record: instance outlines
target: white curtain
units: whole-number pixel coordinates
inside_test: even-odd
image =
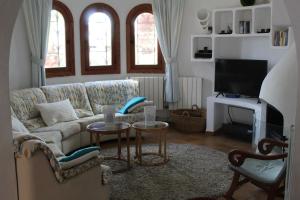
[[[170,103],[174,103],[178,101],[179,95],[178,70],[177,55],[180,36],[183,13],[184,7],[184,0],[152,0],[153,13],[154,15],[160,46],[166,63],[166,86],[165,88],[166,102]]]
[[[52,0],[25,0],[23,6],[23,10],[26,26],[29,44],[31,53],[32,67],[32,87],[40,87],[45,85],[45,70],[44,66],[47,53],[48,36],[49,32],[50,21],[52,6]]]

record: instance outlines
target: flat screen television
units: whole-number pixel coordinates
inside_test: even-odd
[[[217,59],[215,69],[215,91],[224,94],[229,94],[240,95],[257,98],[259,97],[259,95],[262,83],[268,72],[268,60],[258,60],[224,59]]]

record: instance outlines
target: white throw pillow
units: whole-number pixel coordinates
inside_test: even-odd
[[[62,101],[53,103],[49,103],[37,104],[36,107],[39,110],[44,121],[48,126],[51,126],[57,123],[61,122],[65,122],[77,120],[78,118],[74,109],[69,100],[66,100]]]
[[[23,124],[20,120],[13,116],[11,116],[12,124],[12,130],[13,132],[26,133],[30,133],[28,130]]]

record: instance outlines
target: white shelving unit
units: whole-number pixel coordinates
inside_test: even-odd
[[[237,38],[244,39],[258,37],[263,38],[270,41],[270,47],[273,49],[282,49],[289,48],[292,38],[292,30],[287,26],[281,24],[287,24],[282,22],[277,22],[273,19],[275,14],[273,10],[273,0],[271,3],[245,7],[241,7],[220,9],[216,9],[212,11],[212,24],[213,30],[211,34],[195,35],[191,35],[191,58],[192,62],[214,62],[215,58],[216,50],[216,44],[218,44],[218,41],[223,39],[230,38]],[[289,38],[287,46],[274,46],[273,43],[274,31],[283,29],[288,27],[289,31]],[[203,49],[203,47],[207,47],[212,49],[212,58],[210,59],[195,58],[195,53],[198,51]],[[240,28],[240,21],[250,21],[250,29],[249,33],[241,33]],[[229,29],[233,32],[229,34],[219,34],[223,31],[226,33]],[[259,33],[262,29],[267,30],[263,33]],[[279,16],[275,16],[279,18]]]
[[[213,35],[218,35],[226,37],[234,36],[239,35],[244,35],[252,37],[254,36],[256,37],[261,35],[266,36],[266,35],[270,36],[272,34],[262,33],[257,33],[257,29],[272,29],[271,14],[272,8],[272,4],[266,4],[244,7],[240,7],[228,9],[229,8],[223,9],[217,9],[213,10]],[[250,21],[250,33],[246,34],[241,34],[240,29],[240,21]],[[223,30],[227,29],[223,28],[228,26],[232,26],[233,32],[232,34],[224,34],[226,35],[218,34]],[[220,21],[220,15],[223,18]],[[231,15],[225,14],[227,13],[231,13]]]
[[[281,26],[273,26],[272,31],[273,29],[271,37],[271,47],[274,49],[288,49],[290,46],[292,38],[293,38],[292,33],[292,29],[291,27]],[[274,43],[275,31],[283,31],[286,30],[288,31],[288,41],[287,45],[280,46],[279,44],[279,46],[275,46]]]
[[[229,28],[228,27],[232,30],[233,29],[234,19],[234,14],[233,10],[229,9],[226,9],[222,10],[215,10],[213,13],[213,33],[217,35],[218,34],[223,30],[225,31]]]
[[[286,14],[281,13],[280,11],[284,6],[285,8],[284,3],[282,0],[272,0],[272,9],[271,13],[272,17],[271,16],[272,26],[272,31],[270,39],[270,44],[272,49],[277,49],[281,50],[288,49],[293,42],[294,37],[293,36],[293,31],[291,27],[291,23],[289,19],[289,16]],[[287,45],[279,46],[275,46],[274,43],[274,36],[276,31],[285,31],[283,30],[288,30],[288,41]]]
[[[213,35],[208,35],[203,34],[205,35],[193,35],[191,39],[191,43],[194,45],[191,45],[192,49],[191,50],[192,54],[191,55],[191,61],[196,62],[213,62],[214,60],[214,56],[213,58],[214,52],[212,52],[212,57],[210,58],[196,58],[195,55],[197,51],[202,50],[203,50],[205,46],[206,48],[207,46],[208,50],[213,50],[214,44],[214,40],[212,36]]]

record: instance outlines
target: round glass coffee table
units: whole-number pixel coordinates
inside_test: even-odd
[[[118,170],[112,172],[116,173],[131,169],[130,162],[130,138],[129,133],[131,125],[129,123],[121,122],[116,122],[112,124],[107,124],[104,122],[96,122],[87,126],[87,130],[90,134],[90,141],[91,145],[98,145],[100,148],[101,136],[110,135],[116,135],[118,136],[118,140],[117,157],[105,157],[106,160],[116,160],[123,161],[127,162],[127,169]],[[127,157],[127,159],[123,158],[122,155],[122,147],[121,138],[123,133],[125,133],[126,137]]]
[[[166,164],[168,162],[167,151],[167,130],[169,126],[169,124],[165,122],[155,121],[157,122],[152,122],[151,125],[147,125],[144,121],[142,122],[137,122],[133,124],[132,123],[132,128],[134,128],[136,132],[136,156],[135,154],[136,161],[139,165],[148,166],[157,166]],[[143,153],[142,150],[142,133],[145,132],[153,134],[157,134],[158,138],[158,152],[151,152]],[[142,160],[143,156],[150,156],[150,155],[159,157],[161,161],[155,162],[151,161],[149,162],[145,162]]]

